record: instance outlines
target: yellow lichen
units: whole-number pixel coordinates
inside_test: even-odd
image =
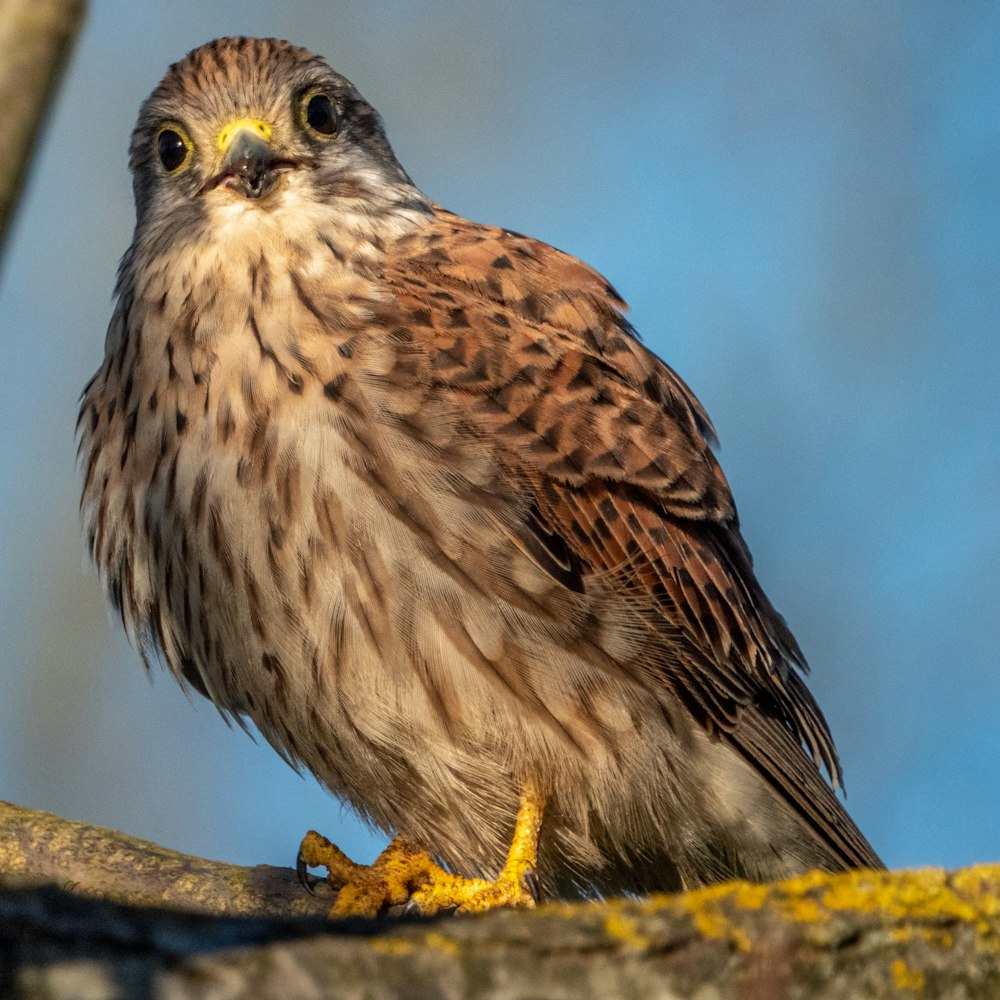
[[[922,919],[946,917],[973,924],[1000,915],[1000,896],[996,889],[1000,873],[994,865],[981,872],[971,869],[954,876],[951,885],[941,870],[929,869],[894,873],[858,871],[835,875],[815,873],[771,885],[753,885],[741,882],[727,883],[693,891],[681,897],[685,909],[692,912],[726,902],[740,909],[759,909],[765,905],[779,907],[794,919],[811,922],[821,918],[821,908],[839,912],[878,913],[890,918]]]
[[[947,950],[954,947],[954,936],[947,931],[937,928],[904,926],[890,929],[889,936],[893,942],[903,944],[916,940],[924,941],[932,946]]]
[[[921,919],[947,917],[966,922],[975,922],[981,915],[981,910],[964,898],[956,894],[946,881],[943,871],[932,869],[893,873],[849,873],[839,878],[827,887],[821,896],[823,904],[833,910],[878,913],[891,918]]]
[[[458,945],[455,941],[436,931],[431,931],[426,934],[424,938],[424,944],[427,948],[440,951],[450,956],[455,955],[459,949]]]
[[[717,909],[705,909],[692,911],[692,918],[694,926],[703,937],[718,939],[728,937],[732,925],[730,921],[721,914]]]
[[[925,975],[921,970],[909,968],[902,960],[898,959],[893,961],[891,966],[893,978],[896,988],[917,991],[923,990],[925,983]]]
[[[752,942],[745,930],[734,925],[715,903],[704,904],[701,900],[701,905],[685,907],[691,916],[694,927],[705,938],[730,941],[738,950],[746,952],[751,950]],[[688,897],[683,897],[686,904]]]
[[[746,910],[759,910],[764,906],[771,894],[770,886],[742,882],[737,884],[733,899],[736,906]]]
[[[604,930],[607,935],[624,944],[630,949],[639,951],[647,949],[651,943],[650,939],[640,933],[638,921],[632,917],[625,915],[616,909],[609,913],[604,920]]]
[[[976,897],[982,916],[993,917],[1000,915],[1000,893],[996,884],[996,866],[977,866],[959,871],[951,876],[952,887],[958,892]]]
[[[397,957],[405,956],[413,953],[417,946],[411,941],[390,937],[375,937],[370,938],[369,943],[371,950],[379,954]]]
[[[803,898],[795,896],[785,897],[777,896],[772,902],[788,919],[794,922],[804,924],[816,924],[825,918],[826,914],[814,898]]]
[[[901,943],[918,935],[939,948],[953,947],[952,923],[973,927],[979,937],[978,948],[1000,949],[1000,938],[996,918],[1000,911],[1000,866],[982,866],[950,876],[938,868],[894,873],[857,871],[834,875],[817,871],[768,886],[737,882],[708,886],[677,897],[651,897],[642,908],[645,913],[666,909],[672,905],[689,914],[698,933],[708,938],[729,940],[741,950],[749,950],[751,942],[747,934],[734,923],[735,911],[769,908],[793,923],[819,926],[836,913],[846,912],[873,915],[882,919],[883,924],[925,922],[925,927],[886,928],[900,933],[892,938]]]
[[[752,949],[752,940],[749,935],[744,929],[737,927],[733,927],[730,933],[730,939],[739,951],[744,952],[750,952]]]

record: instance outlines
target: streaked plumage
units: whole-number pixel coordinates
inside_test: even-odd
[[[426,199],[397,164],[375,111],[317,56],[275,40],[222,39],[176,63],[143,107],[131,146],[138,221],[134,241],[122,260],[104,362],[84,392],[80,416],[84,518],[91,554],[134,642],[234,718],[251,718],[273,745],[386,831],[402,832],[461,873],[494,872],[503,862],[522,783],[534,779],[547,797],[538,872],[549,891],[645,891],[737,877],[768,879],[816,867],[876,866],[880,863],[821,775],[819,764],[839,781],[837,755],[821,712],[801,680],[802,653],[755,580],[706,414],[680,378],[636,340],[615,289],[585,264],[534,239],[453,216]],[[326,128],[317,94],[328,96],[337,116],[332,135],[311,128],[310,115]],[[246,132],[238,161],[223,132],[234,122]]]

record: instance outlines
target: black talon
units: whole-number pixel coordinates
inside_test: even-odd
[[[522,879],[523,886],[530,894],[537,905],[540,901],[541,889],[539,881],[534,869],[529,869],[524,872]]]
[[[296,859],[296,872],[299,883],[308,891],[310,895],[315,895],[315,891],[308,871],[308,867],[302,856],[301,852],[299,852]]]
[[[405,904],[400,915],[407,918],[417,917],[421,916],[421,912],[415,900],[411,897]]]

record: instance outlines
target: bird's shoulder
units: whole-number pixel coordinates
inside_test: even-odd
[[[736,516],[727,482],[711,449],[715,432],[702,406],[683,380],[639,341],[625,316],[627,305],[610,283],[586,263],[541,241],[507,229],[472,222],[438,208],[427,225],[396,244],[386,258],[385,273],[399,321],[428,357],[436,384],[459,400],[470,420],[507,448],[513,459],[543,478],[577,487],[597,479],[646,491],[677,516],[730,522]]]

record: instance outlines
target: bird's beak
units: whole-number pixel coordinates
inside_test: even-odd
[[[226,125],[219,133],[216,143],[221,155],[220,172],[209,182],[211,187],[224,185],[239,192],[249,198],[261,198],[272,189],[281,172],[295,165],[278,156],[271,142],[272,128],[267,122],[255,119],[241,118]]]

